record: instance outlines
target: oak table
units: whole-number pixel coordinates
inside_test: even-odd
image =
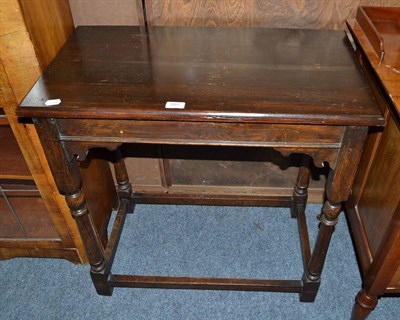
[[[341,203],[347,200],[369,126],[380,126],[385,123],[358,65],[352,48],[343,32],[319,30],[200,28],[170,27],[79,27],[18,108],[18,116],[32,118],[43,145],[59,191],[64,195],[79,228],[91,266],[91,275],[98,294],[111,295],[113,287],[144,287],[275,291],[300,293],[300,301],[312,302],[317,294],[320,278],[332,233],[341,209]],[[291,214],[298,222],[304,267],[302,280],[241,279],[173,277],[112,274],[111,268],[126,214],[134,210],[134,192],[129,181],[120,147],[124,143],[218,146],[271,147],[286,155],[293,153],[304,153],[304,161],[300,168],[293,196],[265,198],[270,205],[291,207]],[[107,245],[103,247],[83,194],[77,162],[84,160],[89,150],[100,147],[115,151],[114,163],[120,201],[115,222]],[[311,160],[317,168],[329,164],[330,171],[326,188],[326,199],[319,217],[321,223],[314,249],[310,248],[304,212],[306,204]],[[208,204],[219,204],[218,198],[210,198]]]

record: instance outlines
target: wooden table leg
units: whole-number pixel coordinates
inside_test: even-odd
[[[311,158],[307,155],[303,155],[301,164],[297,178],[296,184],[293,193],[293,197],[291,211],[291,218],[298,218],[298,212],[304,212],[306,206],[308,195],[308,188],[310,180],[310,170]]]
[[[398,231],[400,227],[400,204],[398,204],[390,221],[391,228],[386,231],[372,262],[367,271],[364,277],[363,286],[362,290],[357,295],[352,314],[352,320],[361,320],[366,319],[376,306],[378,302],[378,297],[383,296],[392,279],[399,267],[400,255],[400,250],[397,249],[400,247],[400,234]]]
[[[320,278],[325,260],[331,237],[335,226],[338,220],[338,216],[341,210],[341,205],[337,203],[333,203],[327,199],[323,206],[321,217],[321,223],[317,239],[312,254],[302,278],[303,284],[303,290],[299,297],[302,302],[314,302],[320,283]]]
[[[378,298],[373,296],[368,295],[365,291],[366,290],[362,290],[357,294],[356,299],[356,301],[353,308],[351,318],[353,320],[363,320],[367,318],[372,311],[376,306],[378,301]]]
[[[108,274],[105,273],[106,259],[105,261],[104,249],[81,188],[82,180],[75,155],[69,155],[59,142],[56,126],[56,121],[52,119],[35,119],[35,126],[40,138],[42,144],[51,170],[60,193],[64,195],[72,215],[77,223],[78,229],[82,238],[91,268],[91,275],[97,292],[102,295],[112,295],[112,288],[108,283]]]
[[[118,186],[118,194],[120,199],[128,199],[129,203],[127,210],[128,213],[133,213],[134,207],[134,202],[132,198],[132,188],[124,160],[121,150],[118,147],[115,151],[114,168]]]
[[[329,245],[334,228],[338,221],[338,217],[341,211],[341,203],[347,200],[356,173],[362,150],[364,141],[367,131],[367,127],[346,127],[342,140],[342,145],[336,161],[336,166],[330,170],[326,190],[326,200],[323,205],[322,212],[319,218],[321,222],[319,231],[312,254],[302,278],[303,284],[303,290],[300,294],[300,300],[304,302],[313,302],[319,289],[320,279],[327,253]]]

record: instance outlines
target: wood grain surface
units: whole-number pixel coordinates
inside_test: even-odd
[[[2,183],[2,188],[9,191],[6,192],[8,200],[15,211],[22,226],[26,237],[32,239],[50,239],[55,240],[59,238],[53,223],[49,215],[43,213],[47,211],[47,210],[44,202],[34,183],[23,181],[15,181],[9,180],[9,184]],[[21,238],[20,234],[10,234],[7,226],[3,226],[3,219],[1,219],[0,228],[0,238]],[[32,190],[30,191],[15,191],[17,190]],[[1,215],[3,218],[3,209]]]
[[[358,5],[391,6],[400,6],[399,0],[323,0],[319,1],[311,0],[188,0],[146,0],[146,10],[149,25],[210,26],[223,26],[236,27],[240,26],[253,27],[288,28],[344,29],[346,19],[355,16]]]
[[[68,0],[59,0],[55,1],[51,0],[19,0],[20,4],[25,21],[26,27],[35,49],[37,58],[41,66],[42,70],[49,64],[70,35],[73,29],[73,22],[69,7]]]
[[[388,123],[383,134],[377,150],[378,157],[375,157],[374,165],[369,173],[365,188],[358,204],[358,208],[368,239],[373,256],[375,256],[392,216],[397,206],[400,192],[400,171],[394,172],[390,169],[391,167],[400,168],[400,157],[395,156],[400,149],[400,133],[392,118],[389,118]],[[376,216],[379,216],[379,224],[376,223]]]
[[[383,123],[366,82],[356,61],[350,44],[342,32],[329,30],[201,28],[169,27],[155,27],[146,32],[140,27],[98,27],[79,27],[59,55],[21,104],[18,110],[20,116],[81,118],[114,119],[161,120],[233,122],[285,123],[374,125]],[[181,111],[164,108],[167,101],[185,101],[186,107]],[[63,100],[59,106],[47,107],[45,101],[57,98]]]
[[[357,7],[361,5],[382,6],[400,6],[400,0],[144,0],[148,25],[157,26],[201,26],[256,27],[301,28],[345,29],[345,20],[355,16]],[[144,13],[141,0],[120,0],[111,2],[106,0],[69,0],[75,26],[84,25],[144,25]]]
[[[0,144],[1,142],[0,151],[0,179],[20,179],[31,180],[32,176],[23,157],[16,140],[10,127],[8,126],[0,126]]]

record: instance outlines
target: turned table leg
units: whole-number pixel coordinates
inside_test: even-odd
[[[312,254],[307,264],[302,278],[303,284],[303,289],[300,295],[300,300],[304,302],[314,302],[319,288],[321,276],[329,245],[334,228],[338,221],[338,217],[341,211],[341,203],[347,200],[356,173],[362,150],[363,144],[367,131],[367,127],[345,127],[340,150],[336,160],[336,165],[330,171],[326,188],[326,198],[321,213],[318,217],[321,223]]]
[[[363,288],[357,295],[352,314],[352,320],[357,320],[366,319],[371,312],[376,306],[378,302],[378,297],[383,296],[399,267],[398,261],[400,261],[400,235],[397,228],[389,228],[385,233],[378,249],[363,279]],[[395,226],[400,226],[400,204],[398,204],[390,220],[390,225]]]
[[[297,178],[295,187],[293,193],[293,197],[291,211],[291,218],[297,218],[299,212],[304,212],[306,206],[308,195],[308,188],[310,180],[310,168],[311,160],[309,156],[303,155],[301,164]]]
[[[378,298],[373,296],[368,295],[365,291],[366,290],[362,290],[357,294],[355,303],[352,312],[351,319],[354,320],[362,320],[366,319],[376,306],[378,301]]]
[[[42,144],[51,170],[60,193],[64,195],[72,215],[75,220],[82,239],[91,269],[91,274],[96,291],[102,295],[111,295],[113,288],[108,285],[108,275],[106,271],[106,261],[103,247],[96,227],[81,188],[82,182],[82,178],[78,166],[77,160],[75,155],[70,155],[59,141],[56,120],[52,119],[34,119],[35,126],[40,138]]]
[[[118,194],[120,199],[125,199],[129,202],[127,212],[133,213],[134,207],[134,202],[132,198],[132,188],[124,160],[121,150],[117,148],[114,154],[115,156],[113,166],[114,164],[115,173],[118,186]]]
[[[324,204],[320,217],[321,223],[315,246],[302,278],[303,284],[303,290],[300,296],[300,300],[304,302],[312,302],[314,301],[320,285],[320,278],[324,264],[327,252],[333,231],[338,219],[339,214],[341,210],[341,205],[327,200]]]

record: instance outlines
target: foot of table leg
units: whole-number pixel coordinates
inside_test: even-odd
[[[309,279],[306,273],[302,276],[303,287],[302,291],[299,295],[299,300],[302,302],[310,302],[310,303],[314,302],[319,289],[320,283],[320,279]]]
[[[306,302],[310,302],[314,301],[319,287],[321,274],[322,272],[330,241],[334,228],[338,220],[338,216],[341,210],[341,204],[332,202],[327,199],[324,204],[320,218],[321,223],[319,231],[311,257],[306,267],[306,269],[303,275],[303,291],[300,295],[300,300]]]
[[[308,189],[310,178],[310,156],[304,155],[302,159],[302,163],[299,169],[299,173],[298,174],[296,184],[293,193],[292,205],[291,210],[291,218],[297,218],[299,212],[304,212],[306,206],[308,195]]]
[[[366,290],[362,290],[357,294],[355,303],[353,307],[352,313],[351,320],[361,320],[366,319],[376,306],[378,301],[377,297],[368,295],[365,291]]]
[[[108,296],[112,296],[113,291],[113,287],[109,285],[108,277],[109,279],[109,274],[106,274],[101,272],[97,272],[91,271],[90,273],[92,280],[93,283],[97,293],[100,295]]]
[[[105,295],[112,295],[112,287],[110,287],[107,280],[109,274],[105,274],[106,266],[106,260],[104,255],[104,251],[93,221],[89,211],[82,191],[80,189],[66,196],[66,201],[76,222],[83,241],[91,268],[91,274],[96,291],[100,294]]]

